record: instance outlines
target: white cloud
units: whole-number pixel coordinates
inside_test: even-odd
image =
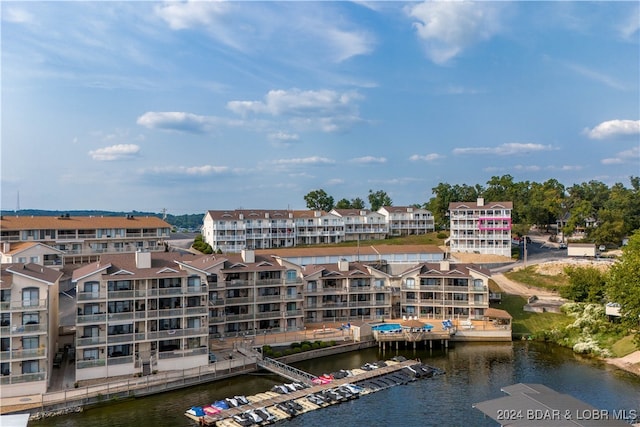
[[[344,179],[334,178],[333,179],[329,179],[327,182],[327,185],[341,185],[345,183]]]
[[[332,90],[304,91],[297,89],[290,90],[272,90],[267,93],[264,101],[230,101],[226,106],[232,111],[238,114],[245,115],[249,113],[264,114],[269,114],[274,116],[287,115],[331,115],[353,109],[355,101],[362,97],[356,92],[348,92],[340,93]]]
[[[628,14],[625,21],[619,26],[619,31],[623,38],[628,39],[632,39],[637,32],[640,31],[640,19],[638,18],[640,15],[640,6],[636,6],[632,12]],[[637,42],[637,37],[635,41]]]
[[[437,160],[438,160],[445,157],[441,155],[436,153],[432,153],[425,155],[421,155],[415,154],[410,157],[409,160],[414,161],[425,161],[429,162]]]
[[[334,55],[337,62],[341,62],[354,56],[362,55],[371,53],[373,50],[373,40],[369,35],[362,32],[349,32],[335,28],[331,28],[325,31],[325,35],[333,46]]]
[[[586,129],[584,131],[589,138],[594,139],[604,139],[613,138],[621,136],[640,135],[640,120],[609,120],[611,121],[606,121],[599,124],[592,129]]]
[[[196,26],[209,26],[215,23],[218,17],[223,15],[228,12],[228,3],[217,1],[188,1],[186,2],[167,2],[160,6],[156,6],[155,13],[168,23],[170,27],[175,30],[187,29]]]
[[[33,17],[30,13],[23,9],[19,8],[12,7],[8,7],[4,6],[4,10],[2,14],[2,19],[7,22],[18,23],[30,23],[33,21]]]
[[[102,148],[95,150],[89,151],[89,155],[91,156],[93,160],[102,161],[109,161],[125,159],[135,157],[139,153],[140,149],[139,145],[131,144],[118,144],[111,146]]]
[[[221,121],[215,117],[198,115],[184,112],[146,112],[137,119],[137,124],[152,129],[160,129],[182,131],[196,133],[202,133],[210,131],[214,125]]]
[[[379,164],[386,163],[387,159],[384,157],[364,156],[365,157],[354,158],[349,161],[353,163],[366,164],[370,164],[375,163]]]
[[[534,172],[541,170],[541,167],[536,165],[514,165],[512,169],[517,171],[521,171]]]
[[[290,142],[297,141],[300,139],[298,134],[293,133],[289,133],[281,131],[280,131],[272,133],[267,136],[271,140],[282,142]]]
[[[638,163],[640,160],[640,147],[636,146],[631,149],[627,150],[617,153],[615,157],[602,159],[601,163],[606,165],[619,164],[629,163],[633,162]]]
[[[274,162],[277,165],[312,165],[333,164],[336,162],[331,159],[323,157],[315,156],[310,157],[302,158],[281,159]]]
[[[590,79],[601,83],[612,88],[620,90],[624,90],[625,86],[621,83],[617,81],[613,78],[609,76],[594,70],[590,69],[578,64],[570,63],[566,63],[567,67],[581,75]]]
[[[547,151],[555,150],[552,146],[532,143],[507,143],[494,147],[474,147],[456,148],[452,151],[455,155],[510,155],[527,154],[532,152]]]
[[[406,7],[406,13],[415,20],[413,24],[417,32],[418,37],[424,41],[428,57],[437,64],[444,64],[461,53],[465,49],[477,42],[489,39],[501,30],[500,22],[502,6],[499,2],[457,1],[429,1]]]
[[[160,175],[186,176],[201,177],[223,174],[230,171],[229,167],[225,166],[201,165],[203,166],[176,166],[154,167],[143,170],[143,174]]]

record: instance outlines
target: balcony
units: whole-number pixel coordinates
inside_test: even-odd
[[[76,342],[76,346],[78,347],[93,346],[103,344],[107,343],[106,342],[106,336],[102,335],[104,336],[86,337],[82,337],[77,339]]]
[[[107,336],[108,344],[112,344],[128,342],[133,342],[134,340],[134,334],[130,333],[128,334],[117,334],[109,335]]]
[[[76,323],[79,324],[86,324],[105,323],[107,319],[107,317],[106,313],[95,313],[97,314],[79,315],[76,318]]]
[[[133,355],[128,355],[126,356],[108,357],[107,360],[107,365],[111,366],[114,365],[129,364],[133,364],[134,360],[133,359]]]
[[[11,360],[15,361],[21,359],[31,359],[42,358],[46,356],[46,348],[42,347],[43,348],[31,349],[14,350],[4,351],[0,352],[0,361],[7,361]]]
[[[184,357],[198,356],[203,355],[208,353],[208,347],[199,347],[199,348],[180,350],[167,351],[163,352],[159,352],[158,355],[159,359],[181,358]]]
[[[208,335],[208,328],[207,327],[203,328],[194,328],[178,329],[158,331],[147,332],[147,340],[162,339],[170,339],[182,337],[198,336],[203,335]]]
[[[39,323],[41,324],[8,326],[0,328],[0,335],[4,336],[15,335],[21,336],[23,335],[36,334],[49,333],[48,328],[46,323]]]
[[[108,322],[119,321],[129,320],[133,321],[134,317],[134,313],[132,312],[121,312],[119,313],[109,313],[108,316]]]
[[[76,368],[79,369],[98,367],[101,367],[106,365],[106,359],[89,359],[87,360],[78,360],[76,363]]]
[[[77,295],[77,301],[84,301],[101,300],[105,300],[107,296],[106,292],[78,292]]]
[[[0,302],[0,310],[5,311],[27,311],[42,310],[47,308],[47,299],[42,299],[38,300],[28,300],[20,301]]]
[[[226,315],[226,321],[228,322],[232,322],[246,320],[252,320],[253,318],[253,314],[239,314],[237,315],[233,314],[229,314],[231,315]]]
[[[20,384],[29,382],[44,381],[46,378],[46,372],[38,372],[40,373],[21,374],[4,376],[0,377],[0,385]]]
[[[239,305],[237,304],[245,305],[251,303],[253,303],[253,298],[251,297],[233,297],[231,298],[227,297],[226,300],[226,305]]]

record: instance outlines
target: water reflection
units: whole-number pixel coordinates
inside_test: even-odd
[[[519,382],[542,383],[562,393],[568,393],[596,407],[611,411],[615,409],[640,410],[640,378],[604,365],[597,361],[576,356],[569,350],[555,346],[531,342],[487,344],[474,343],[458,344],[448,350],[401,351],[397,353],[409,357],[418,357],[424,362],[446,370],[447,375],[381,391],[354,401],[306,414],[285,423],[288,427],[305,426],[349,425],[424,426],[495,426],[493,422],[471,407],[473,403],[504,396],[499,388]],[[203,405],[229,396],[255,394],[269,389],[284,380],[268,373],[235,378],[86,411],[80,414],[43,420],[32,425],[38,427],[53,426],[76,427],[120,426],[153,427],[194,426],[182,413],[191,405]],[[295,367],[317,374],[352,368],[383,358],[376,348],[297,363]],[[383,357],[387,359],[397,354],[387,350]]]

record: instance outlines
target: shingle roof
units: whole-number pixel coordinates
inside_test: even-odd
[[[361,246],[337,247],[289,248],[256,250],[256,254],[264,255],[269,254],[281,257],[299,257],[322,256],[343,256],[360,254],[365,255],[401,254],[412,253],[430,253],[441,254],[445,251],[434,245],[382,245]]]
[[[20,263],[13,263],[13,264],[2,265],[2,269],[9,273],[17,274],[26,276],[36,280],[50,284],[54,284],[62,275],[62,273],[56,270],[33,263],[24,264]]]
[[[291,211],[285,210],[262,210],[258,209],[254,210],[250,209],[239,209],[235,210],[210,210],[206,213],[214,220],[237,220],[260,219],[289,219],[290,217]],[[241,215],[243,219],[240,219]]]
[[[103,217],[99,216],[73,217],[68,218],[51,216],[4,216],[0,221],[0,230],[5,231],[13,230],[62,229],[104,229],[137,228],[171,228],[171,225],[159,218],[151,216],[126,218],[128,217]]]
[[[477,200],[474,202],[453,202],[449,203],[449,210],[456,209],[509,209],[513,209],[513,202],[505,202],[507,201],[499,202],[487,202],[486,200],[482,206],[478,206]]]

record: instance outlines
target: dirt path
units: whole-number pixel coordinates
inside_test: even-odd
[[[501,273],[492,275],[492,278],[505,293],[529,297],[534,295],[541,299],[554,300],[561,300],[562,298],[555,292],[538,288],[532,288],[520,283],[513,281],[509,279]]]

